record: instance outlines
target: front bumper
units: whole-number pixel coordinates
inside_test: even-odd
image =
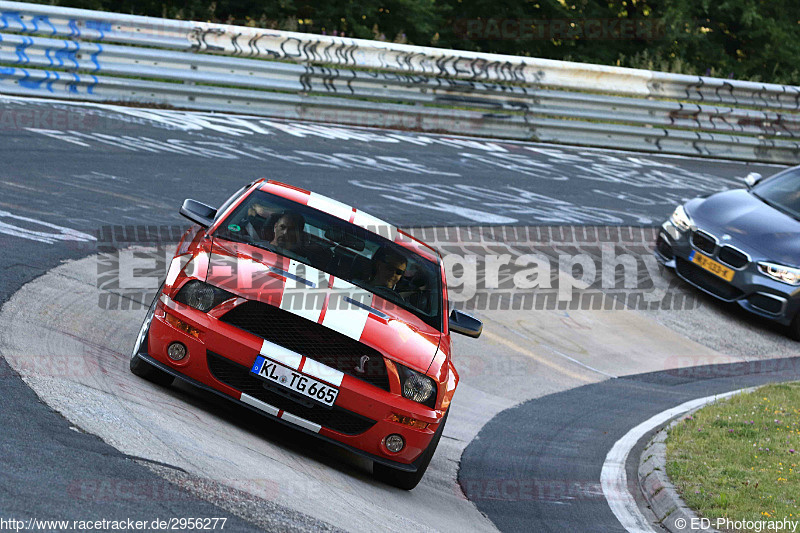
[[[348,375],[344,376],[333,408],[303,405],[284,394],[276,394],[274,387],[267,388],[248,372],[262,348],[262,339],[201,312],[162,296],[158,304],[149,330],[145,353],[140,353],[140,357],[168,373],[193,385],[215,393],[279,422],[338,445],[367,458],[394,468],[412,472],[417,470],[416,462],[430,443],[444,413],[404,398]],[[167,345],[178,340],[186,346],[188,355],[177,363],[166,356]],[[392,453],[384,447],[384,439],[391,434],[401,434],[406,444],[400,452]],[[186,333],[166,321],[166,312],[200,331],[199,339]],[[426,429],[414,428],[389,419],[393,414],[429,423]]]
[[[757,266],[758,259],[752,257],[733,242],[717,243],[716,247],[703,250],[694,245],[691,237],[698,230],[693,229],[683,233],[668,220],[660,228],[656,243],[655,254],[661,263],[675,270],[676,274],[683,280],[715,298],[728,302],[735,302],[747,311],[788,326],[800,310],[800,287],[794,287],[777,281],[760,272]],[[692,262],[690,257],[694,253],[699,253],[709,257],[735,271],[733,278],[730,282],[703,269]],[[746,255],[748,260],[746,264],[733,266],[720,259],[720,253],[723,247],[734,248]],[[699,229],[701,232],[716,238],[713,232]]]

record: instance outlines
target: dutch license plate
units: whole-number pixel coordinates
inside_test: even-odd
[[[339,389],[302,374],[274,361],[259,355],[250,372],[263,378],[328,406],[332,406],[337,398]]]
[[[708,257],[695,251],[692,251],[689,257],[693,263],[710,272],[730,282],[734,278],[735,271],[728,268]]]

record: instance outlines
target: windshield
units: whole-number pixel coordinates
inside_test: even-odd
[[[437,264],[387,239],[326,213],[256,189],[226,218],[215,232],[214,237],[254,245],[296,260],[363,288],[411,312],[428,324],[442,331],[440,270]]]
[[[800,219],[800,169],[792,169],[768,179],[755,186],[752,191],[755,195],[773,207],[797,219]]]

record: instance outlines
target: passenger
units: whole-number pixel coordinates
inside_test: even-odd
[[[372,274],[368,282],[377,287],[385,287],[393,290],[405,273],[407,266],[407,259],[400,254],[386,247],[381,247],[374,255],[372,259]]]

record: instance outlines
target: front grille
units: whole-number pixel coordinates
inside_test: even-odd
[[[691,244],[696,248],[710,255],[714,253],[716,247],[716,243],[712,237],[708,234],[704,232],[700,231],[695,231],[691,237]]]
[[[222,316],[221,320],[285,348],[310,358],[387,391],[390,390],[386,366],[380,353],[364,344],[331,329],[271,305],[254,301],[247,301]],[[363,366],[364,373],[357,372],[355,368],[361,368],[361,361],[364,356],[369,358]]]
[[[690,283],[707,291],[717,297],[727,301],[731,301],[735,300],[743,295],[742,291],[724,280],[692,263],[686,261],[681,258],[676,258],[676,271],[681,277]]]
[[[726,245],[721,248],[718,254],[718,259],[722,262],[734,268],[742,268],[749,262],[748,258],[745,254],[730,246]]]
[[[748,300],[751,305],[765,312],[772,314],[779,314],[783,309],[784,302],[781,300],[757,293],[749,297]]]
[[[656,246],[658,253],[663,257],[668,260],[673,259],[674,255],[672,248],[670,245],[662,235],[659,235],[657,239]]]
[[[212,352],[208,351],[207,356],[208,367],[214,377],[229,386],[277,408],[343,434],[354,435],[365,432],[374,425],[375,421],[336,406],[329,408],[314,404],[310,406],[299,403],[289,398],[265,388],[262,381],[250,374],[250,369]]]

